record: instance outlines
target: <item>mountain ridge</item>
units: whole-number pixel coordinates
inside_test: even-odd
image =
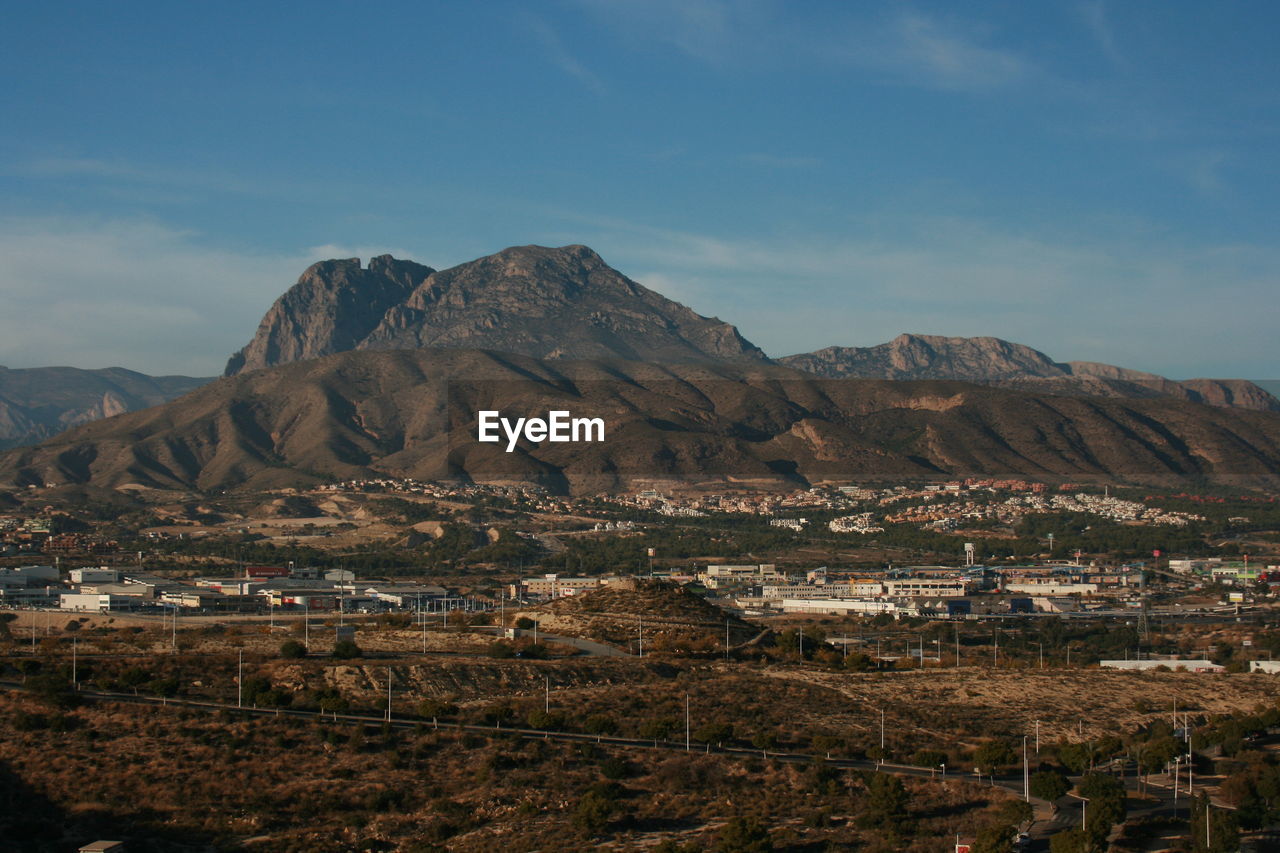
[[[827,378],[952,379],[1043,393],[1124,398],[1167,397],[1220,407],[1280,412],[1280,401],[1261,387],[1242,379],[1197,379],[1176,381],[1154,374],[1097,362],[1080,361],[1058,362],[1034,348],[995,337],[952,337],[904,333],[885,343],[869,347],[834,346],[775,359],[778,363]]]
[[[216,380],[177,402],[80,426],[40,445],[0,454],[0,482],[13,486],[85,483],[101,486],[209,490],[278,488],[365,477],[404,477],[540,484],[554,491],[581,494],[671,482],[690,486],[788,486],[865,479],[933,480],[963,476],[1012,476],[1045,480],[1280,482],[1280,414],[1202,407],[1164,398],[1129,400],[1035,395],[954,381],[830,380],[765,363],[660,365],[620,360],[542,360],[488,350],[439,349],[347,352]],[[475,440],[475,412],[486,407],[530,415],[558,408],[608,419],[608,439],[601,444],[523,444],[512,455]]]
[[[206,378],[180,376],[151,376],[119,367],[88,369],[60,366],[33,368],[11,368],[0,366],[0,450],[31,444],[48,438],[68,428],[97,419],[165,403],[212,380]]]

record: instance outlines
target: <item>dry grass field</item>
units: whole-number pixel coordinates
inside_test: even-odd
[[[766,814],[773,842],[781,849],[812,850],[834,845],[872,851],[946,851],[955,832],[971,834],[991,817],[1004,792],[960,783],[908,782],[898,826],[874,826],[867,780],[855,774],[826,774],[814,767],[644,749],[609,749],[503,736],[488,737],[426,728],[410,733],[370,726],[214,715],[167,708],[96,704],[55,716],[29,699],[0,696],[0,789],[13,808],[0,817],[7,850],[61,850],[97,837],[130,838],[131,850],[388,851],[482,851],[647,850],[666,840],[706,850],[732,818]],[[54,728],[33,728],[35,718]]]

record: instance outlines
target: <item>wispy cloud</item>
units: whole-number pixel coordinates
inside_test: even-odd
[[[354,255],[350,247],[323,246],[288,254],[260,254],[207,246],[197,234],[152,221],[49,218],[0,219],[0,363],[10,366],[68,365],[93,368],[117,365],[152,373],[218,374],[229,354],[247,341],[265,310],[311,262],[327,257]],[[377,252],[367,248],[363,258]]]
[[[1031,76],[1033,65],[1015,52],[986,44],[978,31],[962,22],[930,16],[915,11],[903,11],[879,23],[849,29],[835,49],[845,61],[880,71],[902,82],[935,89],[960,92],[987,92],[1023,82]]]
[[[1127,62],[1119,48],[1107,8],[1103,0],[1085,0],[1078,7],[1082,20],[1103,54],[1117,67],[1123,67]]]
[[[241,195],[264,195],[281,188],[277,182],[245,179],[239,176],[211,169],[184,169],[119,160],[112,160],[79,156],[41,157],[12,163],[0,169],[0,173],[11,176],[47,179],[95,180],[105,185],[115,185],[225,193]]]
[[[905,8],[877,16],[857,9],[834,15],[800,17],[782,14],[782,6],[766,2],[725,3],[718,0],[578,0],[579,4],[623,38],[671,46],[694,60],[722,69],[756,69],[774,64],[823,63],[859,67],[880,73],[887,81],[948,91],[985,92],[1020,83],[1034,75],[1034,64],[1017,52],[990,44],[985,31],[958,18],[934,16]]]
[[[551,62],[563,71],[577,80],[588,89],[597,95],[606,94],[607,88],[601,78],[575,57],[566,47],[558,32],[544,20],[529,13],[524,18],[524,25],[536,39]]]
[[[1222,151],[1208,151],[1191,155],[1183,170],[1184,175],[1190,185],[1204,196],[1217,198],[1223,196],[1227,190],[1227,185],[1222,173],[1224,165],[1228,162],[1227,154]]]
[[[731,3],[720,0],[578,0],[578,5],[612,28],[630,38],[638,37],[670,46],[691,58],[710,65],[719,66],[733,61],[747,44],[756,42],[755,22],[763,4],[749,0]]]

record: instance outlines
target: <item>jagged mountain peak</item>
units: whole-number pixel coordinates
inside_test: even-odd
[[[441,271],[383,254],[362,268],[358,259],[323,261],[312,265],[265,315],[253,340],[229,361],[226,375],[349,350],[442,348],[485,348],[542,358],[620,358],[672,363],[714,360],[761,362],[769,359],[729,324],[703,316],[625,277],[584,244],[561,246],[518,245]]]

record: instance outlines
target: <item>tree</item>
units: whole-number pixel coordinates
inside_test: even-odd
[[[598,835],[604,830],[612,816],[615,806],[615,801],[600,792],[592,790],[583,795],[574,811],[573,821],[574,825],[591,835]]]
[[[898,777],[884,773],[874,773],[868,784],[867,808],[859,822],[865,826],[883,828],[896,831],[904,825],[908,818],[908,795],[902,782]]]
[[[78,704],[79,698],[75,692],[73,686],[68,679],[50,673],[36,675],[29,677],[26,682],[29,690],[43,702],[53,707],[64,709],[73,707]]]
[[[997,821],[983,826],[979,831],[971,848],[972,853],[1005,853],[1009,850],[1012,839],[1016,836],[1017,830],[1014,825],[1001,821]]]
[[[362,656],[362,650],[353,640],[342,640],[335,643],[332,654],[335,659],[346,660],[357,658]]]
[[[611,735],[616,733],[618,728],[616,720],[607,714],[598,713],[592,714],[585,718],[582,725],[584,731],[590,734],[605,735]]]
[[[915,752],[910,759],[910,763],[916,766],[922,767],[935,768],[945,763],[947,759],[947,754],[939,750],[927,749],[920,749]]]
[[[1002,802],[994,814],[998,821],[1016,827],[1031,822],[1034,817],[1034,810],[1030,803],[1021,799],[1013,799]]]
[[[997,767],[1014,763],[1017,759],[1017,755],[1013,747],[1005,741],[994,740],[985,743],[976,750],[974,756],[975,767],[984,774],[992,774]]]
[[[289,639],[282,643],[279,650],[281,657],[288,659],[299,659],[305,657],[307,653],[306,648],[303,644],[293,639]]]
[[[1082,829],[1070,829],[1051,836],[1050,842],[1050,853],[1092,853],[1095,849],[1090,838]]]
[[[1215,809],[1210,807],[1207,797],[1202,794],[1197,800],[1191,815],[1190,826],[1190,839],[1195,853],[1230,853],[1239,849],[1240,843],[1238,826],[1235,816],[1229,811],[1219,808]],[[1208,839],[1206,842],[1206,816],[1209,824]]]
[[[668,737],[675,727],[675,722],[668,718],[655,718],[644,721],[639,728],[639,735],[645,739],[662,740]]]
[[[1069,780],[1062,773],[1052,770],[1038,771],[1030,777],[1030,790],[1032,795],[1040,799],[1053,802],[1065,795],[1071,788]]]
[[[702,726],[692,732],[692,738],[703,743],[720,745],[733,738],[734,729],[732,723],[718,722],[712,722]]]
[[[735,816],[722,828],[716,848],[717,853],[769,853],[774,849],[766,829],[756,817]]]

